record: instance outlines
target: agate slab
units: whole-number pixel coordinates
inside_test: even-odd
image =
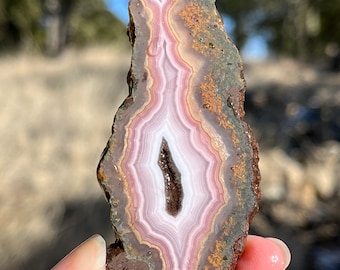
[[[225,32],[223,23],[212,0],[131,0],[129,4],[130,20],[128,32],[133,51],[130,71],[128,75],[129,94],[116,114],[110,138],[97,170],[98,179],[105,193],[111,208],[111,219],[117,241],[109,248],[108,269],[234,269],[238,258],[243,251],[250,221],[258,209],[259,189],[258,153],[257,145],[251,130],[244,121],[244,108],[245,83],[239,53]]]

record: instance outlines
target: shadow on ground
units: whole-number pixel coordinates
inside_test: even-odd
[[[44,270],[49,269],[52,267],[64,256],[83,241],[92,235],[97,233],[102,235],[109,244],[113,241],[113,234],[109,219],[109,208],[104,198],[99,198],[98,200],[93,200],[70,202],[66,204],[64,213],[58,226],[59,230],[55,239],[47,245],[43,245],[35,248],[35,250],[28,259],[13,266],[11,269],[27,269]]]

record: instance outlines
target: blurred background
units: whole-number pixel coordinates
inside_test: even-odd
[[[2,185],[0,191],[0,253],[1,269],[49,269],[70,250],[94,233],[101,233],[109,243],[114,240],[109,219],[109,210],[96,179],[95,171],[101,153],[111,132],[111,125],[116,109],[127,94],[126,76],[130,62],[130,47],[126,34],[127,0],[0,0],[0,175]],[[340,0],[327,1],[323,0],[219,0],[217,5],[223,17],[228,32],[239,48],[243,57],[247,82],[246,108],[248,121],[253,128],[260,145],[260,165],[262,177],[262,197],[259,213],[252,224],[251,232],[261,235],[279,237],[288,244],[292,252],[292,262],[289,269],[340,269],[339,201],[340,187],[340,19]]]

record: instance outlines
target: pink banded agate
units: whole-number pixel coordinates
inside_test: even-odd
[[[243,107],[245,90],[241,61],[237,50],[225,32],[223,23],[212,0],[131,0],[129,5],[130,19],[128,35],[133,48],[131,67],[128,77],[129,94],[116,114],[110,139],[99,164],[97,175],[111,208],[111,219],[117,241],[109,247],[107,269],[234,269],[238,258],[242,254],[251,219],[258,210],[259,191],[258,152],[256,142],[249,127],[244,121]]]

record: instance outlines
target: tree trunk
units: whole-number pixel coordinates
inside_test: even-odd
[[[69,0],[44,0],[45,11],[47,15],[46,24],[46,51],[47,55],[51,56],[55,56],[59,55],[66,46],[69,27],[69,19],[72,8],[73,1]]]

